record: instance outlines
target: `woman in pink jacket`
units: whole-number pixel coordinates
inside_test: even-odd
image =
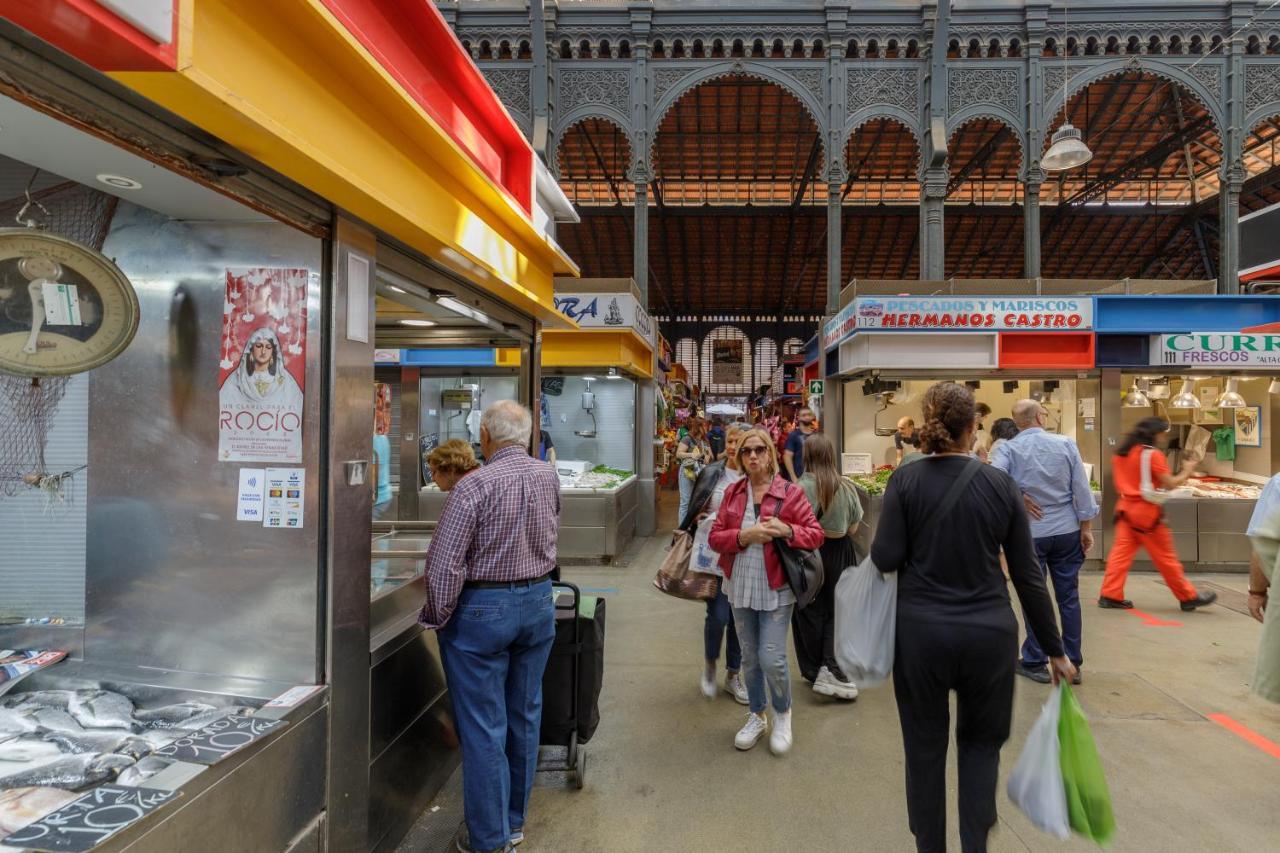
[[[780,476],[775,445],[765,430],[757,428],[745,433],[738,444],[738,460],[745,477],[731,485],[726,491],[709,538],[710,547],[721,555],[719,563],[725,578],[724,590],[733,608],[734,622],[742,649],[742,661],[751,712],[745,725],[736,735],[735,746],[741,750],[751,749],[770,728],[765,715],[767,682],[775,715],[769,748],[778,756],[789,751],[792,741],[790,680],[787,659],[787,635],[796,598],[789,587],[773,540],[781,539],[794,548],[816,549],[823,543],[825,536],[802,489]]]

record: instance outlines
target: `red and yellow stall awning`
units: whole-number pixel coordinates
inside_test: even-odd
[[[558,274],[577,275],[575,264],[532,224],[534,152],[430,0],[139,0],[128,21],[97,0],[36,0],[5,12],[18,24],[153,101],[508,302],[556,327],[572,326],[554,308],[552,278]]]

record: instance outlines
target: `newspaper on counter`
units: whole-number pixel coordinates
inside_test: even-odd
[[[67,656],[67,652],[62,650],[0,650],[0,695],[4,694],[18,682],[27,676],[62,660]]]

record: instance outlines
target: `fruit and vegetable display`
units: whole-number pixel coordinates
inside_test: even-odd
[[[866,490],[871,495],[882,495],[889,479],[895,470],[892,466],[885,465],[876,467],[872,474],[851,476],[848,478],[853,482]]]

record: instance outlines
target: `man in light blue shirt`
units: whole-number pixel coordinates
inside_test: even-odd
[[[1082,621],[1078,590],[1078,576],[1088,549],[1093,545],[1092,520],[1099,514],[1078,448],[1070,438],[1044,431],[1048,413],[1036,400],[1023,400],[1014,405],[1012,416],[1019,429],[1018,435],[1000,444],[993,455],[992,465],[1008,473],[1022,491],[1032,518],[1031,529],[1039,561],[1051,580],[1060,616],[1064,646],[1068,657],[1078,670],[1082,663]],[[1028,630],[1017,672],[1040,683],[1049,683],[1048,660],[1032,632]]]

